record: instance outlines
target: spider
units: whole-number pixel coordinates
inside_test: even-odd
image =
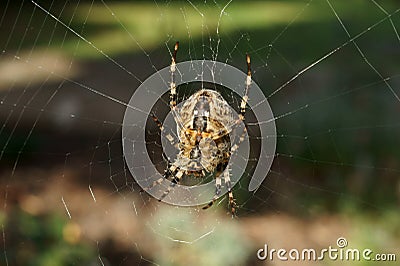
[[[237,144],[232,145],[229,136],[234,126],[244,121],[244,117],[246,110],[246,106],[248,99],[248,92],[252,81],[251,77],[250,56],[246,54],[247,68],[247,78],[245,82],[244,94],[241,101],[239,119],[234,119],[230,106],[225,100],[219,92],[211,89],[202,88],[193,94],[178,108],[177,103],[177,95],[175,79],[176,65],[176,57],[180,42],[176,42],[172,55],[172,61],[170,67],[171,78],[170,85],[170,100],[169,104],[171,111],[178,126],[178,145],[179,153],[175,161],[171,162],[167,159],[168,163],[163,175],[160,179],[156,180],[149,189],[159,184],[165,179],[171,180],[170,186],[164,191],[159,201],[166,197],[176,184],[179,184],[184,176],[193,176],[203,178],[210,174],[214,175],[216,189],[215,194],[208,204],[203,207],[203,209],[209,209],[221,194],[222,176],[228,192],[228,197],[231,214],[234,215],[236,210],[236,205],[232,190],[228,163],[232,153],[236,151],[243,140],[246,132],[246,127]],[[153,112],[151,116],[161,131],[163,131],[163,125]],[[172,136],[166,135],[167,138],[171,143],[173,140]]]

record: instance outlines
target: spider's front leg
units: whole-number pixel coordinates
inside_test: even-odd
[[[179,46],[179,42],[176,42],[175,44],[170,67],[171,78],[170,85],[170,106],[171,110],[174,110],[176,108],[177,100],[177,96],[175,79],[176,63],[176,57]]]
[[[247,53],[246,55],[247,71],[247,75],[245,85],[245,89],[244,94],[242,97],[240,108],[241,109],[239,117],[240,120],[244,121],[246,109],[246,107],[248,100],[248,95],[251,84],[252,83],[251,66],[250,56]]]

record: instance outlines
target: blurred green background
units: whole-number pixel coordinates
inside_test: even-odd
[[[376,252],[399,254],[400,238],[400,123],[398,117],[400,110],[400,44],[400,13],[397,1],[288,1],[22,1],[5,3],[0,20],[0,189],[0,223],[2,227],[0,265],[242,265],[288,265],[281,261],[257,261],[256,252],[266,244],[274,248],[323,248],[336,245],[336,238],[345,236],[351,248],[369,248]],[[124,163],[121,144],[121,125],[125,107],[100,95],[105,94],[126,103],[140,83],[157,70],[170,65],[170,51],[177,40],[181,42],[177,60],[211,59],[225,62],[245,71],[245,54],[249,53],[252,59],[253,78],[263,90],[277,119],[277,153],[271,170],[261,187],[254,194],[246,190],[251,169],[234,191],[239,206],[238,217],[233,219],[227,213],[226,198],[207,212],[197,208],[180,208],[163,204],[140,192]],[[337,265],[339,261],[297,262],[297,264]],[[375,265],[365,261],[346,261],[345,265]]]

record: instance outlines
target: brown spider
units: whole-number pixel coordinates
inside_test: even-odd
[[[228,193],[229,204],[232,214],[235,214],[236,206],[233,195],[228,163],[232,153],[236,151],[243,140],[246,132],[246,127],[237,144],[232,145],[229,136],[234,126],[244,120],[249,88],[252,82],[250,64],[250,57],[246,54],[247,68],[247,78],[245,82],[245,87],[244,94],[241,101],[239,119],[235,120],[230,107],[220,93],[214,90],[202,88],[188,98],[179,109],[176,100],[177,95],[175,79],[176,63],[176,56],[180,42],[176,42],[173,53],[170,68],[171,77],[170,88],[170,108],[178,125],[179,153],[173,163],[169,162],[162,178],[154,182],[149,189],[162,182],[165,179],[171,179],[171,184],[161,196],[160,201],[172,190],[175,185],[179,183],[184,175],[192,175],[198,177],[204,177],[208,174],[212,173],[215,177],[216,189],[215,195],[211,200],[203,209],[211,207],[221,194],[221,177],[223,177]],[[162,132],[163,125],[154,114],[150,114]],[[169,140],[173,139],[170,135],[166,135]]]

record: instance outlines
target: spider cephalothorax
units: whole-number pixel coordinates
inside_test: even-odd
[[[238,120],[234,118],[232,109],[218,91],[202,88],[189,97],[181,106],[177,107],[176,96],[175,72],[176,70],[176,55],[179,43],[177,42],[175,45],[170,68],[171,75],[170,90],[170,107],[173,113],[177,125],[178,145],[179,153],[174,162],[169,162],[162,178],[154,182],[153,186],[161,183],[164,178],[172,180],[171,184],[163,194],[160,199],[161,200],[166,196],[176,184],[180,182],[183,176],[192,175],[198,177],[204,177],[211,174],[215,177],[216,187],[215,195],[211,200],[209,204],[203,207],[203,209],[209,208],[221,194],[222,177],[228,191],[229,202],[232,214],[234,213],[236,208],[233,196],[230,178],[229,165],[229,159],[232,153],[236,151],[240,142],[244,140],[245,129],[237,144],[231,143],[230,134],[234,126],[244,120],[244,116],[248,97],[248,91],[251,84],[250,57],[246,56],[248,70],[247,73],[247,80],[244,82],[245,88],[240,107],[240,112]],[[163,125],[153,113],[152,117],[162,131]],[[172,141],[172,137],[167,134],[167,138]]]

